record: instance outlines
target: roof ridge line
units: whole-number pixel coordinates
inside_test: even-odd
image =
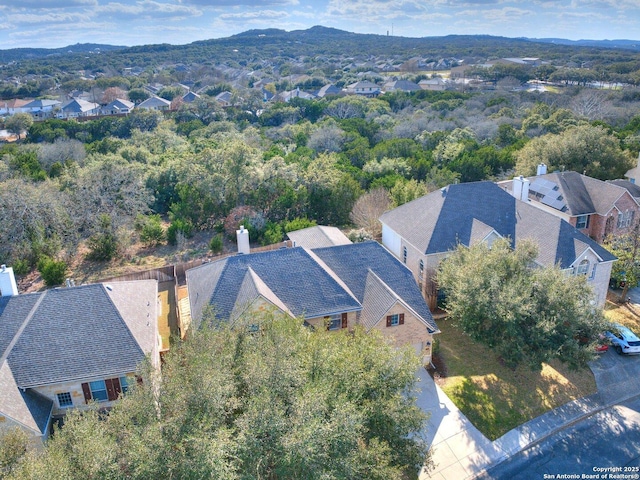
[[[0,358],[0,366],[4,363],[23,332],[32,318],[47,294],[47,290],[40,295],[40,296],[34,305],[31,309],[23,322],[11,341],[5,350]]]

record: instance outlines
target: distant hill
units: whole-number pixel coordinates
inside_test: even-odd
[[[576,46],[598,47],[605,48],[627,49],[631,50],[640,51],[640,40],[627,40],[623,39],[609,40],[576,40],[576,41],[559,38],[543,38],[539,39],[533,38],[526,38],[531,41],[556,44]]]
[[[251,30],[224,38],[199,41],[184,45],[157,44],[129,47],[89,44],[75,45],[57,49],[22,49],[0,50],[0,64],[18,62],[4,69],[5,75],[20,74],[33,70],[49,73],[87,70],[113,74],[127,67],[144,68],[170,64],[197,65],[208,64],[227,65],[234,68],[276,66],[294,62],[303,57],[320,61],[344,61],[365,63],[377,60],[400,62],[418,58],[434,61],[444,58],[454,58],[469,61],[510,57],[538,57],[558,65],[588,63],[594,66],[605,66],[613,61],[620,62],[640,63],[640,53],[633,46],[640,43],[628,40],[600,41],[572,41],[560,39],[507,38],[487,35],[456,35],[416,38],[384,35],[358,34],[319,25],[305,30],[286,31],[278,29]]]
[[[0,63],[7,63],[15,61],[61,55],[83,53],[99,53],[120,50],[127,47],[99,44],[77,44],[64,47],[52,49],[42,48],[19,48],[0,50]]]

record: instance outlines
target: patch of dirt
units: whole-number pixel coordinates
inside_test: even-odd
[[[426,369],[430,375],[434,380],[437,385],[441,387],[443,386],[448,375],[447,372],[447,368],[443,358],[440,354],[434,353],[432,356],[432,363],[435,368],[430,366]]]

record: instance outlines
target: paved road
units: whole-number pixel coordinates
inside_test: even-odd
[[[476,478],[484,480],[520,479],[525,480],[534,480],[556,478],[640,478],[640,396],[630,400],[608,408],[571,426],[531,447],[513,456]],[[630,476],[604,476],[605,470],[598,472],[594,468],[622,468],[621,473]],[[600,474],[599,477],[581,476]],[[624,472],[625,467],[630,471]]]

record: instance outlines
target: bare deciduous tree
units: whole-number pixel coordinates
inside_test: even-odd
[[[359,227],[364,229],[368,232],[375,238],[381,238],[381,224],[378,218],[391,207],[391,202],[390,195],[386,189],[380,187],[362,195],[355,203],[350,215],[351,220]]]

